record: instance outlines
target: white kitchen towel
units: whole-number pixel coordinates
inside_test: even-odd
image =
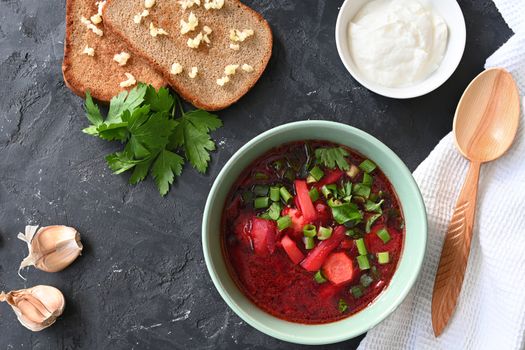
[[[428,245],[421,273],[411,292],[397,310],[383,322],[371,330],[360,344],[359,350],[432,349],[452,350],[457,349],[483,349],[498,350],[525,349],[525,120],[522,112],[519,130],[514,145],[504,157],[482,166],[479,186],[477,214],[470,256],[461,294],[455,312],[443,334],[438,338],[434,337],[431,322],[431,303],[433,284],[444,237],[461,187],[465,179],[468,163],[456,150],[452,133],[447,135],[413,174],[420,187],[428,211]],[[486,67],[505,67],[516,79],[522,97],[525,93],[525,0],[495,0],[496,5],[509,25],[516,34],[486,61]]]

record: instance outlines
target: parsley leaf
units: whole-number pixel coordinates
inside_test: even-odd
[[[86,91],[86,104],[85,102],[86,110],[86,115],[89,121],[96,127],[103,123],[104,119],[101,114],[98,106],[94,103],[89,91]]]
[[[215,149],[215,145],[209,133],[223,125],[219,117],[202,110],[184,112],[180,105],[182,117],[174,119],[176,105],[181,102],[165,88],[161,88],[157,91],[150,85],[140,84],[129,92],[124,91],[116,96],[111,100],[108,113],[105,119],[89,93],[86,94],[86,116],[92,125],[82,129],[84,133],[110,141],[116,140],[125,144],[124,150],[106,155],[106,161],[110,169],[116,174],[132,171],[129,181],[130,185],[143,181],[151,172],[161,196],[167,194],[176,177],[181,175],[185,159],[176,152],[182,151],[193,167],[203,174],[206,170],[210,159],[209,152]]]
[[[117,123],[121,122],[121,118],[122,114],[125,110],[132,111],[143,103],[145,94],[146,94],[147,86],[143,84],[138,84],[138,86],[128,92],[124,91],[120,93],[115,97],[111,99],[108,114],[105,123],[109,124],[113,123]]]
[[[170,148],[182,147],[187,158],[195,169],[202,173],[206,171],[210,159],[209,152],[215,150],[215,145],[210,136],[209,132],[217,129],[222,126],[222,122],[217,116],[202,110],[196,110],[184,114],[176,121],[178,122],[170,141]]]
[[[365,202],[364,207],[365,211],[370,212],[375,212],[381,214],[382,212],[381,205],[383,204],[384,200],[382,199],[377,203],[371,202],[373,201],[368,200]]]
[[[175,153],[171,152],[167,150],[162,150],[153,165],[152,170],[152,174],[154,178],[160,193],[162,196],[166,195],[169,190],[169,186],[173,183],[175,175],[180,176],[184,162],[183,158]]]
[[[350,166],[348,162],[345,157],[348,156],[348,152],[344,149],[340,147],[335,147],[333,148],[319,148],[315,150],[315,155],[318,163],[322,164],[328,168],[333,169],[337,166],[340,169],[345,171],[349,170]]]
[[[114,174],[120,174],[134,167],[134,166],[139,163],[143,160],[135,160],[132,156],[128,146],[121,152],[116,152],[107,156],[106,157],[106,161],[108,165]]]
[[[349,221],[359,222],[362,220],[363,216],[362,212],[358,208],[356,204],[352,203],[344,203],[339,205],[331,207],[334,220],[339,224],[343,224]]]
[[[147,157],[149,153],[155,153],[165,148],[168,143],[169,137],[176,125],[175,121],[169,119],[167,113],[159,112],[149,115],[150,107],[147,105],[136,109],[130,117],[126,118],[128,122],[128,128],[130,135],[129,142],[132,146],[133,153],[137,159]]]
[[[381,213],[377,213],[368,217],[365,228],[366,233],[370,233],[372,226],[378,218],[379,219],[382,215]]]
[[[151,164],[153,161],[152,159],[148,159],[141,162],[135,165],[133,172],[129,180],[129,183],[134,185],[144,180],[146,177],[149,171]]]
[[[115,123],[109,124],[103,123],[97,127],[95,136],[97,136],[108,141],[117,140],[123,142],[128,138],[127,123],[125,122],[121,122],[119,123]],[[129,110],[124,112],[129,113]]]
[[[144,98],[145,103],[150,106],[151,110],[158,112],[164,111],[169,112],[174,104],[175,100],[170,94],[168,89],[163,87],[156,92],[154,87],[150,85],[147,88]]]

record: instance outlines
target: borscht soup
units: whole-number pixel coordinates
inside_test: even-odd
[[[244,170],[233,186],[227,198],[222,217],[221,235],[222,249],[230,274],[242,292],[257,306],[276,317],[293,322],[312,324],[332,322],[349,316],[368,306],[389,284],[400,258],[404,239],[404,222],[400,204],[391,184],[374,162],[347,147],[324,141],[300,141],[286,144],[268,151]]]

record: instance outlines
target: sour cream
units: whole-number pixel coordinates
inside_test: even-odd
[[[433,9],[414,0],[372,0],[363,6],[349,24],[348,33],[349,47],[352,58],[358,70],[368,80],[387,87],[400,87],[412,85],[425,79],[438,68],[443,58],[447,44],[448,29],[446,24],[442,18],[434,13]]]

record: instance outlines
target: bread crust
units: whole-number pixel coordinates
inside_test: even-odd
[[[185,87],[181,82],[174,78],[167,68],[155,61],[155,59],[135,46],[131,40],[114,24],[108,16],[103,16],[109,18],[105,22],[105,27],[118,36],[124,41],[132,52],[146,60],[167,80],[169,85],[185,100],[189,102],[196,107],[209,111],[215,111],[224,109],[235,103],[249,91],[250,91],[260,78],[268,64],[272,54],[273,42],[273,34],[269,25],[262,15],[238,0],[229,0],[234,2],[252,15],[264,28],[269,34],[269,40],[265,54],[262,59],[263,63],[259,69],[252,72],[254,76],[250,83],[243,87],[242,90],[223,103],[217,104],[204,102],[202,98]],[[119,0],[108,0],[103,12],[104,14],[112,3]]]

